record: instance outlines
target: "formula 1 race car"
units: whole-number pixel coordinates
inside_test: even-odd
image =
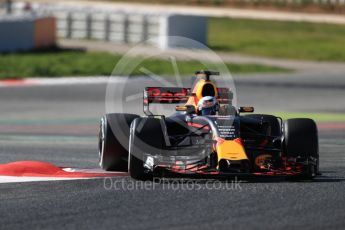
[[[197,80],[192,88],[162,87],[145,87],[143,98],[144,117],[132,114],[106,114],[101,120],[99,139],[99,148],[100,166],[105,170],[127,170],[132,178],[143,180],[151,179],[156,176],[190,176],[195,175],[208,176],[280,176],[304,179],[313,179],[319,172],[319,154],[317,126],[313,120],[304,118],[289,119],[284,121],[279,117],[263,114],[244,114],[254,112],[254,107],[241,107],[237,108],[232,105],[233,94],[229,88],[218,87],[210,77],[220,73],[209,71],[196,71]],[[151,114],[150,105],[154,103],[177,104],[175,113],[170,116]]]

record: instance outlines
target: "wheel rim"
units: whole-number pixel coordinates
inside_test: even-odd
[[[105,129],[106,121],[104,117],[102,117],[100,126],[99,141],[99,164],[102,168],[103,162],[104,149],[105,141]]]

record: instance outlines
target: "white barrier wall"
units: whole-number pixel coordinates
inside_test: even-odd
[[[120,44],[127,44],[144,43],[164,49],[177,47],[194,48],[197,47],[189,47],[190,44],[183,44],[180,42],[169,40],[169,36],[180,36],[196,40],[206,45],[207,43],[207,18],[202,16],[198,16],[174,14],[160,14],[152,13],[120,11],[112,9],[108,10],[103,9],[99,9],[64,7],[55,7],[51,5],[47,6],[43,5],[36,7],[35,12],[56,17],[57,21],[57,33],[58,37],[70,39],[93,39],[119,43]]]

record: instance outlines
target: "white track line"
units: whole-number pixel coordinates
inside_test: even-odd
[[[15,87],[36,86],[42,86],[63,85],[87,84],[105,84],[109,82],[111,79],[111,83],[122,82],[125,80],[123,77],[114,77],[116,76],[108,77],[101,76],[99,77],[73,77],[51,78],[32,78],[13,80],[0,80],[0,87]]]
[[[73,168],[63,168],[61,169],[67,172],[72,172],[89,173],[98,173],[102,174],[103,173],[110,174],[114,174],[119,175],[123,174],[124,176],[128,174],[127,172],[108,171],[105,171],[99,168],[89,169]]]

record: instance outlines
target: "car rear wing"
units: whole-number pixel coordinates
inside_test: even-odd
[[[153,103],[166,103],[170,104],[179,103],[183,103],[187,102],[188,98],[190,95],[190,89],[188,88],[168,87],[146,87],[144,93],[144,103],[146,99],[148,104]]]
[[[143,109],[145,114],[150,116],[154,115],[149,111],[149,104],[155,103],[158,104],[180,104],[188,102],[189,97],[194,96],[190,88],[170,87],[146,87],[144,91],[143,100]],[[220,104],[232,104],[233,94],[228,88],[217,88],[218,95],[217,99]]]
[[[187,102],[190,95],[190,88],[168,87],[146,87],[144,91],[143,102],[143,109],[145,114],[149,116],[150,116],[154,115],[150,112],[149,108],[149,104],[153,103],[164,104],[176,104],[185,103]]]

